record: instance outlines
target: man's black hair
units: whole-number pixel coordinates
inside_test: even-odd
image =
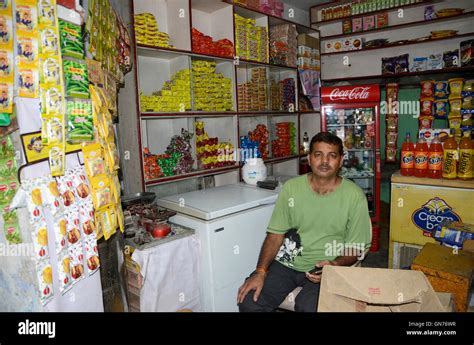
[[[339,150],[339,153],[342,157],[343,153],[343,143],[341,139],[337,136],[329,132],[321,132],[312,137],[310,144],[310,152],[314,151],[313,150],[313,145],[317,143],[322,142],[329,144],[338,146]]]

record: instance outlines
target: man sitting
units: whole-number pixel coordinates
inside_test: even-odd
[[[299,286],[303,287],[295,300],[295,311],[313,312],[317,310],[321,277],[320,273],[312,274],[307,271],[326,265],[351,266],[371,243],[371,227],[367,201],[363,191],[354,183],[337,175],[343,163],[343,143],[336,135],[326,132],[321,132],[312,138],[308,158],[312,173],[294,178],[286,182],[281,191],[275,206],[261,251],[256,269],[239,289],[237,300],[240,312],[275,311],[289,293]],[[340,248],[349,249],[350,253],[339,250]]]

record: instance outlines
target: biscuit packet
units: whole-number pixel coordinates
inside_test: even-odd
[[[96,239],[91,237],[92,238],[88,238],[85,242],[86,264],[89,272],[89,276],[95,273],[100,267],[100,262],[98,252],[97,243]]]
[[[106,176],[101,176],[96,178],[96,179],[92,181],[92,198],[95,210],[99,210],[105,208],[107,208],[113,204],[112,195],[112,191],[110,185],[110,179]]]
[[[84,272],[83,258],[84,258],[83,254],[83,250],[82,243],[80,242],[75,244],[68,247],[68,251],[70,262],[71,278],[73,285],[85,277]]]
[[[53,216],[60,215],[64,212],[64,209],[57,183],[55,179],[46,177],[41,187],[42,199],[44,207],[48,208]]]
[[[106,175],[107,173],[106,164],[105,164],[103,151],[100,144],[90,144],[92,145],[87,145],[83,147],[82,151],[84,156],[85,168],[86,173],[90,180],[100,175]]]
[[[54,218],[53,225],[54,233],[55,235],[56,253],[59,253],[65,249],[67,249],[68,243],[67,221],[64,215],[60,217]]]
[[[71,183],[72,183],[72,189],[74,192],[79,205],[86,201],[91,199],[91,192],[88,179],[82,166],[79,166],[71,170],[70,170],[68,175]]]
[[[65,213],[65,218],[67,226],[67,239],[68,245],[73,245],[77,243],[81,243],[81,238],[82,240],[80,228],[81,227],[80,220],[79,208],[76,206],[71,206]]]
[[[70,258],[67,248],[59,253],[58,258],[58,271],[59,289],[62,294],[66,293],[66,292],[72,288],[73,284],[71,277],[71,271]]]
[[[70,175],[65,175],[60,177],[56,178],[58,189],[60,193],[62,202],[65,209],[66,212],[70,206],[71,207],[74,206],[78,204],[78,201],[76,200],[76,196],[73,190],[73,183],[72,183]]]
[[[23,181],[21,188],[26,194],[26,204],[30,220],[30,224],[35,224],[44,219],[42,193],[42,185],[44,182],[44,177],[39,178],[31,179]]]
[[[115,213],[111,210],[111,206],[106,208],[101,210],[97,212],[96,213],[100,222],[101,226],[101,229],[103,233],[104,239],[107,240],[116,232],[116,228],[115,226],[116,220],[114,219]]]
[[[52,299],[53,295],[53,278],[52,267],[49,260],[38,260],[36,263],[36,272],[38,283],[38,289],[42,305],[46,305]]]

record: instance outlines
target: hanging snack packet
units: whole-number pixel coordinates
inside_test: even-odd
[[[22,243],[22,239],[18,222],[17,210],[10,210],[9,206],[5,206],[2,211],[3,221],[4,234],[7,241],[11,244],[17,244]]]
[[[446,99],[439,99],[434,101],[434,113],[436,118],[440,119],[444,119],[447,117],[448,113],[448,100]]]
[[[67,221],[65,217],[66,216],[61,215],[61,217],[55,217],[53,225],[55,237],[56,245],[56,252],[58,253],[67,248],[68,240],[67,225]]]
[[[94,213],[93,208],[83,207],[81,207],[79,213],[80,220],[82,233],[83,233],[86,238],[87,238],[91,236],[95,238],[95,233],[94,235],[95,228],[95,224]]]
[[[100,220],[101,226],[105,240],[108,240],[116,231],[116,227],[114,227],[115,222],[116,222],[113,218],[110,207],[109,207],[97,212],[97,213]]]
[[[70,261],[71,275],[72,280],[73,284],[84,278],[83,253],[82,243],[80,242],[75,244],[68,247],[68,252]]]
[[[64,206],[66,211],[70,208],[77,205],[75,194],[73,190],[73,186],[70,175],[65,175],[60,177],[56,179],[59,191],[61,195],[63,204]]]
[[[104,177],[98,177],[92,181],[92,197],[95,210],[99,210],[103,208],[107,208],[112,205],[112,194],[110,186],[110,179],[106,176]]]
[[[449,98],[460,98],[461,96],[462,91],[463,87],[463,83],[464,79],[462,78],[453,78],[448,80],[449,86]]]
[[[63,68],[64,76],[66,84],[66,97],[90,98],[89,89],[89,84],[87,66],[86,64],[68,60],[63,60]]]
[[[20,97],[32,98],[36,98],[38,94],[38,71],[37,67],[31,68],[25,68],[19,65],[18,70],[18,93]]]
[[[52,285],[53,278],[52,271],[52,267],[49,260],[40,260],[36,262],[36,271],[39,288],[40,300],[43,305],[47,304],[51,300],[53,296],[53,283]]]
[[[427,99],[422,99],[420,102],[420,114],[426,116],[430,116],[432,115],[433,107],[433,99],[429,99],[425,98]]]
[[[66,249],[59,253],[58,258],[58,266],[59,282],[60,292],[63,294],[67,292],[72,286],[73,280],[72,282],[71,275],[70,258],[69,253],[67,249]]]
[[[37,11],[36,2],[32,1],[24,0],[15,0],[15,8],[16,28],[17,32],[24,34],[29,34],[33,35],[37,32],[38,19],[38,15]]]
[[[81,27],[72,23],[67,22],[61,19],[58,19],[59,24],[61,47],[62,54],[65,56],[68,56],[80,59],[84,59],[84,48],[83,37]]]
[[[49,58],[41,59],[40,62],[40,83],[43,84],[60,85],[61,81],[61,65],[56,57],[50,57]],[[56,92],[60,92],[57,90],[56,88]]]
[[[450,113],[457,114],[455,115],[460,115],[461,112],[462,100],[459,96],[459,98],[450,98],[449,102],[450,108]]]
[[[70,173],[69,177],[72,184],[72,188],[79,203],[81,205],[90,199],[91,193],[89,184],[84,170],[82,166],[79,166],[69,171]]]
[[[90,237],[92,238],[88,238],[85,242],[85,245],[86,261],[89,272],[89,276],[96,272],[99,268],[100,266],[100,262],[98,254],[97,246],[97,242],[95,238],[96,237]]]
[[[49,258],[48,239],[48,235],[46,222],[43,217],[42,220],[32,225],[34,229],[32,235],[33,242],[33,246],[35,251],[35,255],[40,258]]]
[[[42,195],[41,191],[44,178],[37,178],[35,179],[25,180],[22,182],[21,189],[23,189],[27,196],[26,202],[29,216],[30,220],[30,224],[34,224],[44,220],[43,207]]]
[[[64,174],[65,166],[65,145],[63,144],[59,144],[51,146],[49,153],[49,161],[51,173],[51,176],[56,177],[56,176],[60,176]]]
[[[434,86],[434,80],[427,80],[421,82],[421,94],[420,99],[422,99],[427,98],[432,99],[434,95],[434,90],[433,92]]]
[[[66,211],[65,216],[67,227],[67,233],[68,245],[73,245],[77,243],[81,243],[80,221],[80,217],[79,208],[76,206],[72,206]]]
[[[94,129],[93,122],[92,105],[90,101],[81,101],[76,100],[72,101],[67,101],[67,126],[68,132],[67,136],[68,142],[73,143],[92,142],[94,138]]]
[[[88,145],[83,147],[83,152],[85,164],[85,169],[88,176],[90,180],[97,176],[102,175],[107,173],[106,167],[103,156],[103,151],[100,144],[94,144]]]
[[[434,93],[435,99],[446,99],[448,95],[448,83],[444,81],[439,81],[435,83],[434,88]]]
[[[38,12],[39,24],[45,27],[50,27],[55,25],[56,21],[56,0],[39,0],[38,3]]]
[[[40,48],[40,53],[44,55],[50,55],[55,56],[59,55],[59,38],[56,33],[54,29],[50,27],[46,27],[40,31],[40,37],[41,41]]]
[[[43,188],[41,190],[43,202],[43,206],[48,208],[53,216],[57,215],[57,214],[61,215],[64,211],[63,205],[56,180],[46,177],[41,187]]]

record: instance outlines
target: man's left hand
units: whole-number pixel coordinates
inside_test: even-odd
[[[312,274],[308,272],[306,272],[306,276],[311,282],[316,283],[320,283],[322,275],[322,273],[320,274]],[[322,267],[321,268],[326,265],[335,265],[337,264],[333,261],[330,261],[326,260],[324,261],[319,262],[314,266],[318,267]]]

